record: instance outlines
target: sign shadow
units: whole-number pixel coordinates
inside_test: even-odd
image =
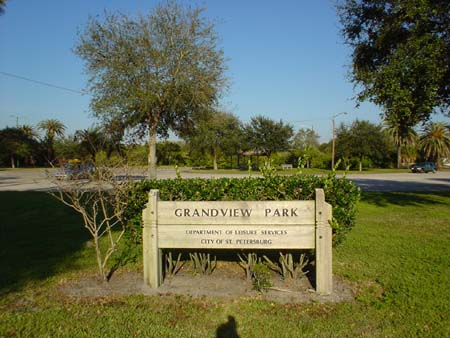
[[[228,321],[222,324],[217,328],[216,333],[216,338],[239,338],[239,336],[237,332],[237,323],[234,317],[232,316],[228,316]]]

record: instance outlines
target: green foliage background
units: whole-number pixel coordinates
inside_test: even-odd
[[[326,176],[303,175],[281,176],[270,174],[263,177],[205,179],[182,179],[150,180],[137,183],[131,194],[126,214],[129,221],[130,233],[135,235],[138,241],[140,240],[142,224],[142,211],[148,201],[148,192],[152,189],[159,189],[160,199],[167,201],[219,201],[246,200],[250,201],[267,200],[310,200],[315,198],[315,188],[324,188],[326,200],[333,208],[333,218],[332,222],[333,234],[333,244],[336,245],[344,240],[347,233],[351,230],[355,223],[356,205],[360,197],[360,190],[355,184],[344,177],[338,178],[333,172]]]

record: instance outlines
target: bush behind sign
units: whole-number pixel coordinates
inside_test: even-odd
[[[130,233],[140,242],[142,234],[142,212],[148,200],[148,194],[151,189],[159,189],[161,201],[234,201],[243,200],[254,201],[277,200],[309,200],[314,199],[314,188],[320,188],[324,189],[326,200],[333,208],[333,219],[331,225],[333,229],[333,245],[337,245],[344,240],[346,235],[355,224],[356,206],[360,196],[360,190],[354,183],[348,180],[344,176],[340,178],[333,172],[326,176],[302,175],[283,176],[275,175],[269,175],[262,177],[229,178],[209,179],[182,179],[148,180],[137,183],[131,194],[126,212]]]

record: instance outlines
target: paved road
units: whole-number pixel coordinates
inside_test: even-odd
[[[450,191],[450,171],[443,172],[422,174],[405,173],[391,174],[353,174],[347,176],[352,180],[364,190],[369,191]],[[51,181],[47,178],[47,174],[52,172],[44,169],[26,169],[4,170],[0,170],[0,191],[45,191],[53,187]],[[181,174],[183,178],[202,177],[200,178],[223,177],[242,177],[247,174],[221,174],[193,173],[182,170]],[[176,174],[174,169],[166,168],[158,169],[158,178],[175,178]],[[146,173],[137,171],[135,174],[140,177]]]

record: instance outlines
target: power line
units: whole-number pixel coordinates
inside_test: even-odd
[[[0,70],[0,74],[10,77],[16,78],[19,79],[37,84],[43,85],[49,87],[67,91],[83,95],[84,94],[80,91],[52,84],[45,82],[40,81],[25,77],[9,73],[1,71]]]

